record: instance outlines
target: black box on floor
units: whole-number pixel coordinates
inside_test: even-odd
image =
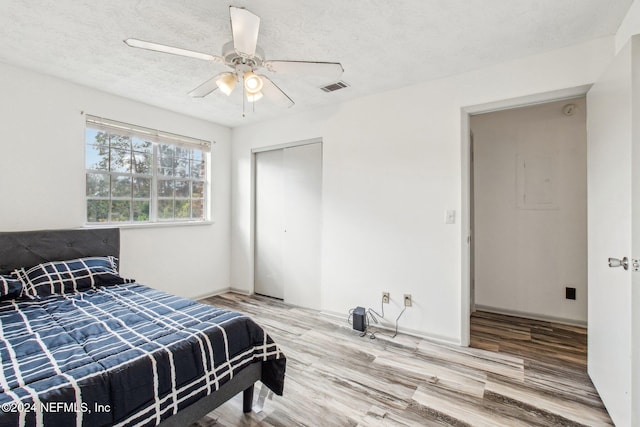
[[[364,332],[366,328],[366,313],[364,307],[356,307],[353,311],[353,329],[359,331]]]

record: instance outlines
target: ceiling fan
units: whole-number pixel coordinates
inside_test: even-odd
[[[123,40],[128,46],[226,64],[232,71],[223,72],[206,81],[191,91],[188,95],[198,98],[204,97],[218,89],[226,95],[230,95],[238,82],[242,82],[244,92],[248,101],[253,103],[265,96],[279,105],[290,107],[294,105],[293,100],[269,78],[263,74],[256,74],[264,69],[274,73],[298,73],[314,75],[325,77],[331,81],[337,80],[344,70],[341,63],[335,62],[265,60],[264,52],[257,44],[260,22],[260,18],[245,8],[229,6],[232,35],[232,41],[223,45],[221,56],[204,53],[131,38]]]

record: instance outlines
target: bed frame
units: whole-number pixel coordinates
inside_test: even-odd
[[[120,230],[116,228],[99,228],[97,229],[47,230],[16,232],[0,232],[0,274],[7,274],[17,268],[34,266],[41,263],[51,261],[59,261],[91,256],[114,256],[119,257],[120,247]],[[160,427],[183,427],[194,423],[239,393],[243,392],[243,413],[251,412],[252,407],[254,383],[261,379],[262,369],[262,364],[258,362],[250,365],[238,373],[218,390],[210,395],[206,396],[161,422]]]

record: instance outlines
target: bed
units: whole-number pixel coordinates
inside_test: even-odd
[[[120,238],[118,229],[88,229],[84,230],[56,230],[0,233],[0,334],[0,426],[78,426],[135,425],[188,426],[238,393],[243,393],[243,411],[251,411],[254,382],[260,381],[278,395],[282,395],[286,358],[264,330],[244,315],[177,297],[120,277],[117,268]]]

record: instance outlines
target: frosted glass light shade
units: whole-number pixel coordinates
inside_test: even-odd
[[[247,93],[247,100],[250,102],[255,102],[261,99],[263,96],[262,92],[258,91],[259,92],[251,93]]]
[[[237,81],[236,76],[232,73],[228,72],[226,73],[222,73],[218,79],[216,80],[216,84],[221,91],[226,95],[229,96],[233,90],[235,86]]]

